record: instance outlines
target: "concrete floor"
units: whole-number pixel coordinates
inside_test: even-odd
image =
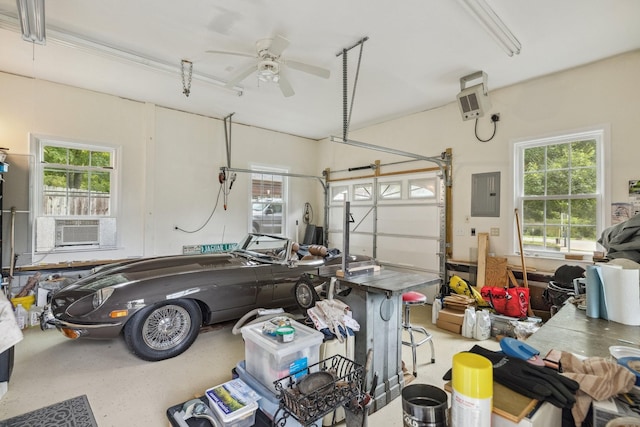
[[[231,379],[231,371],[244,356],[243,336],[231,334],[233,322],[204,330],[190,349],[178,357],[160,362],[145,362],[130,354],[122,339],[107,341],[69,340],[54,329],[45,331],[35,328],[24,330],[24,340],[15,346],[15,364],[7,393],[0,400],[0,420],[19,415],[63,400],[86,394],[99,427],[170,426],[165,414],[168,408],[202,394],[207,389]],[[469,349],[478,342],[440,329],[431,324],[431,306],[412,309],[412,322],[422,325],[433,333],[436,352],[436,364],[430,364],[430,351],[428,343],[418,348],[418,378],[413,381],[443,387],[442,375],[451,367],[452,355]],[[369,426],[402,427],[402,413],[401,398],[396,398],[389,404],[369,416]],[[409,347],[403,346],[403,356],[407,369],[411,372],[411,353]],[[492,338],[481,343],[486,348],[499,350],[499,344]]]

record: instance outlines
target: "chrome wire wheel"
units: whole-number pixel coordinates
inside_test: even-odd
[[[142,337],[146,345],[151,349],[160,351],[170,349],[180,344],[190,335],[191,323],[191,317],[188,312],[184,307],[176,305],[166,305],[158,308],[149,314],[144,323],[142,329]]]
[[[319,299],[318,295],[311,280],[306,276],[302,276],[297,282],[294,287],[294,296],[297,304],[301,309],[306,310],[314,306]]]

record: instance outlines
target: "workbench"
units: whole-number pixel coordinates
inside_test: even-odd
[[[543,357],[552,349],[569,352],[586,357],[609,357],[609,347],[614,345],[635,346],[629,342],[640,344],[640,326],[631,326],[603,319],[586,317],[586,312],[569,303],[565,305],[538,330],[525,341],[540,352]]]
[[[384,268],[377,272],[360,273],[337,278],[341,286],[352,288],[348,296],[339,298],[350,306],[354,319],[360,324],[360,330],[355,335],[355,362],[364,366],[368,350],[373,349],[371,368],[366,374],[364,383],[369,391],[374,373],[378,372],[378,383],[372,394],[371,413],[383,407],[400,395],[404,382],[402,367],[402,294],[408,291],[422,288],[427,286],[440,284],[440,277],[432,273],[414,274]],[[333,277],[326,272],[322,273],[328,278]]]

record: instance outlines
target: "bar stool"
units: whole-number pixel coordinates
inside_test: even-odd
[[[425,305],[427,301],[427,297],[422,293],[414,291],[410,291],[403,294],[402,297],[404,309],[404,318],[402,324],[403,329],[409,332],[410,341],[402,341],[403,346],[404,345],[410,346],[412,350],[413,364],[413,373],[414,377],[417,377],[416,363],[416,348],[427,342],[429,342],[431,349],[431,363],[435,363],[435,354],[432,336],[424,327],[412,325],[410,321],[410,310],[412,306]],[[414,336],[414,332],[423,334],[423,338],[418,341],[417,342]]]

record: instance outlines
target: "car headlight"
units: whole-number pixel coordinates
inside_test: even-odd
[[[98,290],[96,292],[93,297],[93,308],[95,309],[99,307],[111,296],[115,289],[111,287],[106,287]]]

